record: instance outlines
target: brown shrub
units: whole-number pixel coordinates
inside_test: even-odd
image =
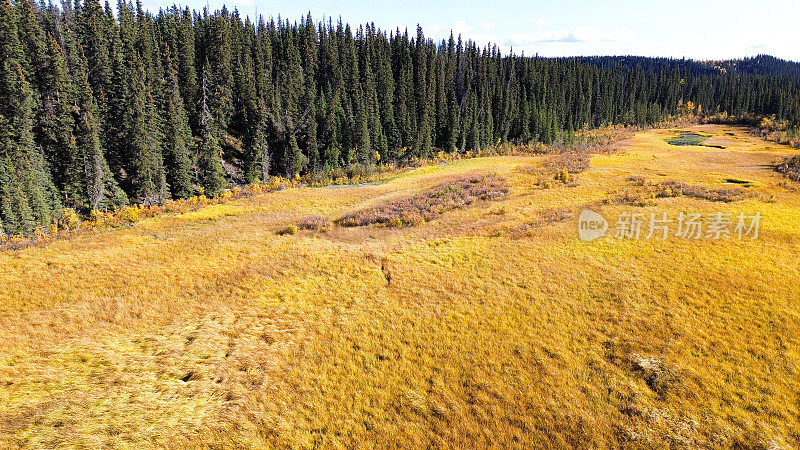
[[[643,189],[632,191],[626,191],[616,196],[614,200],[615,203],[639,206],[650,206],[654,204],[656,198],[668,198],[684,196],[702,199],[715,202],[733,202],[752,197],[751,193],[740,187],[728,188],[710,188],[699,185],[692,185],[681,181],[669,180],[657,183],[646,182],[643,177],[632,176],[627,179],[635,186],[643,187]]]
[[[788,178],[795,181],[800,181],[800,156],[794,156],[788,158],[774,168]]]
[[[590,168],[590,155],[587,151],[577,150],[570,150],[555,155],[555,156],[544,162],[545,167],[551,171],[558,173],[562,172],[566,169],[569,174],[575,174],[583,172]]]
[[[517,239],[535,234],[537,230],[545,227],[551,224],[562,222],[572,219],[573,215],[569,211],[561,209],[547,209],[539,212],[535,219],[511,228],[505,228],[495,231],[494,236],[507,236],[513,239]]]
[[[298,233],[299,232],[299,228],[295,225],[291,224],[281,229],[276,232],[277,235],[294,235]]]
[[[655,204],[654,195],[643,191],[633,191],[628,190],[616,195],[613,200],[614,203],[621,204],[630,205],[639,207],[652,206]]]
[[[331,227],[331,223],[330,219],[320,216],[312,215],[302,219],[296,224],[299,229],[302,229],[318,231],[328,231]]]
[[[346,214],[335,221],[344,226],[363,226],[373,224],[381,224],[394,226],[403,225],[411,226],[435,219],[438,215],[451,210],[463,208],[474,203],[479,200],[491,200],[506,196],[508,192],[508,186],[504,178],[491,174],[484,175],[472,175],[456,179],[439,185],[427,191],[417,195],[398,199],[387,204]]]
[[[690,185],[684,182],[672,180],[668,180],[657,184],[657,188],[656,197],[668,197],[685,196],[720,202],[731,202],[741,200],[751,195],[747,191],[741,188],[721,188],[711,189],[704,186],[696,185]]]
[[[637,186],[645,186],[646,182],[646,178],[642,176],[632,175],[627,178],[627,179],[632,185]]]
[[[579,150],[572,149],[564,151],[556,154],[543,162],[543,167],[527,166],[517,169],[521,172],[536,176],[535,186],[545,189],[552,187],[553,181],[559,181],[569,186],[573,186],[577,185],[577,179],[576,174],[586,171],[590,168],[590,154],[587,149]]]

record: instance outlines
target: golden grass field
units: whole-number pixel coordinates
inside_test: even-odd
[[[528,168],[541,166],[549,155],[476,158],[416,169],[383,183],[347,187],[297,188],[240,199],[191,212],[150,218],[131,227],[82,235],[0,255],[0,447],[226,447],[601,447],[798,447],[800,438],[800,183],[787,182],[769,167],[797,150],[758,140],[742,129],[704,124],[687,128],[714,135],[704,143],[727,147],[671,146],[665,142],[677,129],[642,132],[616,145],[615,152],[596,155],[573,183],[541,188]],[[335,227],[329,231],[279,235],[275,232],[313,213],[334,219],[349,212],[413,194],[457,176],[477,172],[499,174],[511,185],[508,197],[453,211],[415,227]],[[577,214],[587,206],[610,218],[621,212],[760,212],[763,216],[758,240],[623,240],[610,237],[587,243],[577,239]],[[720,188],[728,178],[751,181],[752,197],[730,204],[681,196],[650,200],[644,208],[608,201],[635,188],[627,178],[632,175]]]

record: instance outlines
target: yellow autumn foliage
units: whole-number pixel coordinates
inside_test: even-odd
[[[545,152],[463,159],[407,170],[379,183],[324,187],[298,187],[285,180],[246,187],[226,201],[201,197],[164,204],[163,211],[137,207],[132,226],[100,228],[42,245],[0,252],[0,447],[263,448],[358,447],[519,448],[584,446],[602,448],[800,447],[797,431],[800,349],[800,266],[800,190],[769,167],[797,151],[753,136],[745,129],[703,124],[686,129],[711,135],[708,147],[668,145],[676,129],[643,131],[592,156],[590,167],[573,180],[541,189],[531,168],[543,167],[554,156]],[[452,211],[413,227],[334,227],[323,233],[303,228],[279,237],[276,232],[311,215],[330,219],[409,196],[475,172],[499,174],[509,182],[509,196]],[[586,243],[577,239],[576,215],[588,207],[612,221],[621,213],[761,213],[764,217],[758,240],[602,239]],[[672,180],[717,190],[745,180],[752,196],[728,203],[687,196],[655,198],[643,206],[614,202],[622,193],[642,193],[636,179],[654,183]],[[115,213],[95,211],[83,224],[118,223]]]

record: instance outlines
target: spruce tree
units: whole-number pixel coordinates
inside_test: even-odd
[[[179,12],[174,13],[181,16],[177,19],[177,48],[178,84],[181,94],[184,105],[196,105],[198,102],[198,80],[195,56],[195,31],[193,25],[191,12],[187,7]],[[198,117],[196,108],[190,106],[187,111],[191,126],[196,127],[198,122]]]
[[[30,234],[37,224],[48,225],[55,219],[60,208],[60,203],[40,148],[35,145],[33,134],[34,95],[24,73],[24,55],[18,37],[18,17],[8,0],[0,0],[0,7],[0,221],[4,234]]]
[[[396,122],[401,140],[401,147],[408,148],[412,146],[414,142],[415,130],[415,108],[413,81],[413,63],[411,58],[407,36],[401,37],[396,35],[394,39],[396,66],[397,64],[396,75],[395,106]],[[403,158],[409,156],[401,152],[398,157]]]
[[[719,62],[724,71],[694,61],[631,57],[541,58],[502,54],[495,46],[478,47],[475,42],[454,37],[436,44],[418,28],[415,37],[399,30],[388,34],[369,24],[352,29],[340,21],[314,24],[309,15],[294,25],[286,20],[243,20],[237,12],[170,8],[153,15],[139,2],[118,1],[116,18],[108,2],[102,9],[98,0],[67,2],[60,7],[39,5],[29,0],[3,2],[0,134],[0,228],[3,233],[23,233],[48,220],[61,204],[81,210],[110,209],[128,202],[119,185],[135,202],[158,203],[170,196],[188,197],[200,186],[211,196],[232,183],[264,181],[272,174],[291,176],[357,165],[368,167],[378,160],[401,163],[430,155],[435,147],[446,152],[478,150],[504,142],[569,141],[580,129],[618,123],[647,126],[684,111],[689,102],[711,113],[767,115],[800,127],[800,83],[793,65],[760,57],[737,62]]]
[[[163,90],[164,94],[163,114],[165,118],[164,143],[164,163],[170,191],[173,196],[179,198],[185,198],[194,194],[194,166],[192,146],[193,140],[178,83],[177,69],[168,46],[164,47],[164,62],[166,69]]]
[[[268,115],[265,104],[259,102],[259,104],[252,119],[253,123],[250,136],[249,137],[247,163],[245,167],[245,181],[249,183],[258,182],[265,182],[270,178],[271,156],[270,147],[268,137]]]
[[[74,104],[76,97],[73,81],[67,67],[66,60],[63,50],[53,37],[49,38],[47,65],[40,72],[41,79],[40,86],[41,104],[39,141],[50,167],[53,179],[60,193],[66,207],[80,208],[88,205],[88,198],[84,189],[83,178],[83,166],[75,136]]]
[[[308,161],[299,146],[297,134],[306,128],[308,121],[314,119],[310,104],[302,111],[298,108],[303,88],[302,84],[303,76],[300,53],[295,42],[295,38],[287,22],[280,31],[283,37],[282,57],[278,66],[277,83],[279,90],[278,106],[275,117],[273,117],[273,126],[280,142],[281,156],[285,176],[292,177],[303,171]]]
[[[102,148],[99,134],[100,130],[96,118],[97,107],[89,81],[86,60],[81,52],[82,48],[78,45],[77,63],[74,72],[76,86],[75,99],[73,110],[75,127],[74,133],[77,150],[76,154],[77,158],[71,158],[72,165],[69,170],[75,174],[74,178],[80,180],[82,189],[79,197],[84,205],[93,210],[114,208],[127,204],[128,200],[126,195],[119,187],[110,170]]]
[[[105,110],[108,99],[108,91],[111,78],[111,60],[108,36],[113,34],[114,22],[107,23],[105,14],[98,0],[85,0],[76,19],[77,31],[88,65],[92,69],[89,73],[89,82],[92,88],[94,97],[96,98],[102,114]]]
[[[233,102],[233,55],[231,33],[231,22],[227,10],[223,8],[221,12],[213,16],[210,20],[206,41],[206,56],[208,60],[207,88],[211,94],[207,99],[212,114],[220,130],[226,130],[234,111]]]
[[[416,126],[414,132],[413,155],[416,157],[427,157],[430,151],[431,144],[430,137],[430,101],[428,88],[429,86],[429,61],[427,53],[427,44],[421,27],[418,25],[414,53],[414,96],[416,100]]]
[[[341,145],[340,130],[344,112],[341,106],[338,92],[327,102],[324,117],[324,121],[322,127],[322,140],[323,144],[321,158],[323,167],[330,169],[338,167],[342,152]]]
[[[35,7],[30,0],[21,0],[16,3],[17,14],[19,18],[19,28],[20,40],[24,54],[23,65],[26,77],[32,89],[36,92],[40,92],[46,88],[43,86],[45,73],[50,63],[48,59],[47,39],[43,30],[39,24]]]
[[[386,142],[386,153],[381,156],[386,161],[395,161],[398,156],[398,151],[402,146],[402,140],[395,120],[394,101],[395,84],[392,71],[389,43],[383,34],[378,33],[375,38],[375,55],[376,61],[375,88],[378,98],[378,112]]]
[[[298,144],[296,134],[291,134],[290,133],[286,151],[286,173],[287,177],[295,176],[299,174],[303,167],[307,164],[308,160],[306,156],[302,152]]]
[[[301,24],[300,46],[301,52],[301,63],[303,74],[303,94],[299,101],[299,109],[306,117],[306,122],[301,135],[305,156],[311,169],[318,169],[320,165],[319,157],[318,130],[317,124],[318,120],[317,108],[318,84],[318,49],[316,29],[309,13]]]
[[[219,144],[217,125],[211,113],[208,99],[209,95],[208,82],[208,70],[203,70],[201,85],[200,129],[200,134],[197,144],[197,154],[198,180],[206,195],[212,196],[220,193],[227,184],[222,164],[222,150]]]
[[[145,65],[138,53],[134,53],[130,61],[128,86],[126,139],[128,143],[127,166],[128,175],[127,184],[130,196],[134,198],[139,202],[147,204],[159,204],[167,198],[167,190],[162,151],[160,141],[161,133],[156,122],[154,102],[150,89],[146,84],[146,76]]]

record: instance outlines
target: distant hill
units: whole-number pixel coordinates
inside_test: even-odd
[[[735,60],[730,60],[718,62],[706,62],[710,64],[718,65],[725,68],[726,70],[755,75],[792,75],[800,78],[800,63],[781,59],[768,55],[759,55],[754,57]]]
[[[560,59],[573,59],[585,64],[611,69],[618,66],[624,69],[629,69],[640,66],[647,72],[660,70],[664,68],[669,69],[679,68],[691,70],[692,75],[711,75],[726,72],[734,72],[753,75],[790,75],[800,78],[800,63],[781,59],[768,55],[758,55],[758,56],[740,59],[699,61],[699,60],[654,57],[628,56],[601,56],[566,58],[556,58]]]
[[[720,74],[720,69],[701,61],[697,61],[689,59],[681,59],[658,57],[626,56],[590,56],[588,57],[560,58],[558,59],[573,59],[583,64],[596,66],[601,68],[612,69],[616,67],[620,67],[624,70],[633,69],[639,66],[647,72],[655,72],[665,69],[672,70],[677,68],[690,70],[693,76]]]

